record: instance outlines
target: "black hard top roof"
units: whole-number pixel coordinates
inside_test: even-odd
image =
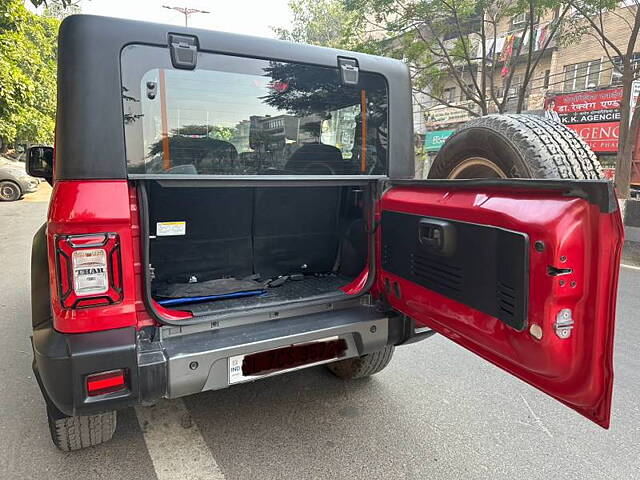
[[[414,174],[412,107],[409,73],[405,64],[395,59],[283,41],[274,39],[89,15],[72,15],[62,22],[59,35],[58,84],[58,102],[56,136],[56,179],[123,179],[127,177],[121,94],[121,70],[120,55],[123,48],[131,44],[143,44],[168,48],[168,34],[189,34],[197,37],[200,51],[337,67],[338,56],[357,59],[360,70],[379,73],[386,78],[389,88],[389,177],[394,178],[411,178]]]

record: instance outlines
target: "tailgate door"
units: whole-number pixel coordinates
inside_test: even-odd
[[[378,249],[376,289],[394,309],[414,319],[419,327],[429,327],[483,358],[550,395],[605,428],[609,425],[613,377],[612,364],[613,336],[617,284],[623,229],[612,185],[602,181],[519,180],[394,181],[382,196],[379,206]]]

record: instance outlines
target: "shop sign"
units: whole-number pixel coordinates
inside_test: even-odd
[[[590,147],[595,152],[616,152],[618,147],[619,127],[619,122],[611,122],[607,123],[596,123],[569,125],[566,126],[575,131]]]
[[[432,128],[449,124],[454,124],[467,122],[473,118],[473,115],[468,111],[463,109],[441,105],[440,105],[429,109],[424,112],[426,125]],[[477,105],[469,101],[461,102],[459,103],[474,112],[478,111]]]
[[[545,101],[545,116],[568,125],[574,124],[613,122],[619,122],[620,118],[620,105],[622,98],[622,88],[615,88],[598,91],[588,91],[548,97]]]
[[[448,137],[452,135],[456,130],[440,130],[438,131],[430,131],[426,132],[425,136],[424,145],[426,151],[438,151],[444,143]]]
[[[620,119],[620,107],[622,100],[622,87],[596,91],[586,91],[547,97],[545,101],[545,117],[562,123],[578,133],[589,145],[594,152],[601,153],[611,153],[617,151]],[[634,81],[631,98],[631,107],[634,107],[640,91],[640,83]]]

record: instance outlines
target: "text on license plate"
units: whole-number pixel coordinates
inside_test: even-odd
[[[306,343],[302,343],[254,353],[234,356],[229,358],[229,384],[246,381],[311,365],[325,363],[330,360],[337,359],[344,356],[348,346],[344,338],[332,337]]]

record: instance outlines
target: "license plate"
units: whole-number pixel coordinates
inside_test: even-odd
[[[347,344],[344,338],[331,337],[311,342],[297,344],[270,350],[234,356],[229,358],[229,384],[238,383],[311,366],[329,362],[344,356],[347,349]]]

